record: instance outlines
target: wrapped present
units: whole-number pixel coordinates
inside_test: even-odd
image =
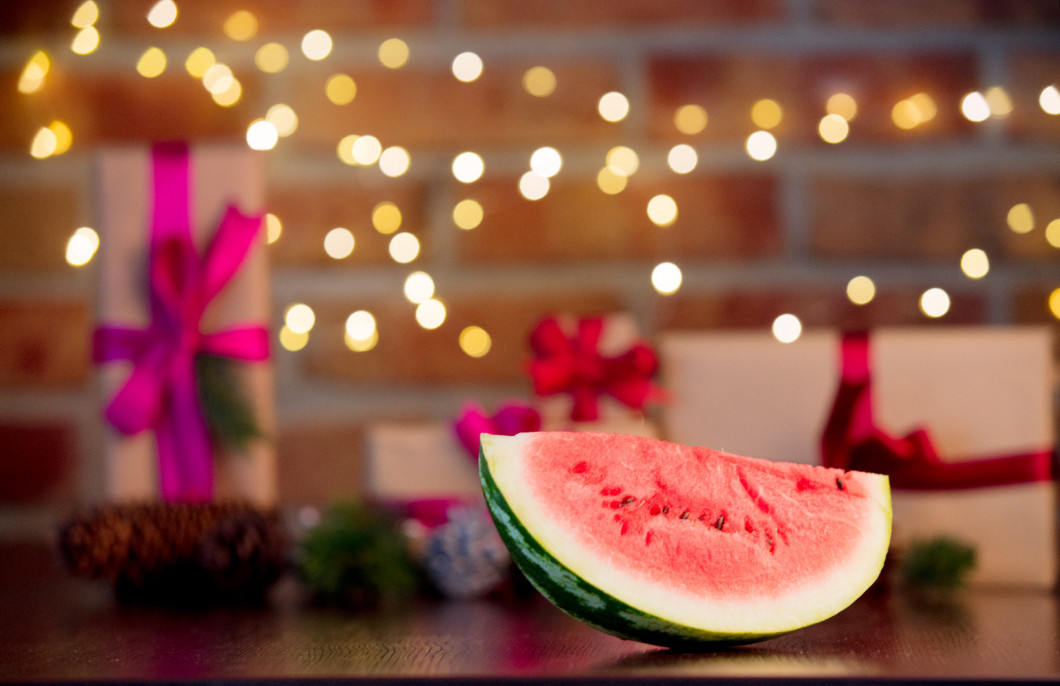
[[[532,358],[528,364],[529,375],[546,430],[602,431],[653,436],[657,432],[644,413],[648,404],[659,399],[660,391],[653,380],[658,368],[657,354],[649,344],[639,337],[633,320],[628,314],[579,318],[556,316],[546,317],[535,326],[530,335]]]
[[[767,458],[884,472],[891,475],[896,548],[941,535],[966,542],[976,549],[977,563],[968,580],[973,584],[1017,585],[1050,588],[1056,583],[1058,567],[1056,489],[1053,479],[1055,437],[1053,343],[1050,329],[1034,327],[883,328],[868,335],[811,330],[787,345],[764,333],[673,332],[662,337],[660,349],[670,399],[663,424],[670,440]]]
[[[100,232],[98,313],[101,323],[93,339],[94,359],[99,365],[108,425],[103,453],[103,491],[106,499],[200,502],[234,497],[266,505],[275,500],[275,467],[270,435],[273,424],[273,387],[268,355],[269,292],[261,217],[244,215],[238,208],[256,210],[263,205],[264,171],[258,154],[241,147],[171,145],[105,150],[98,159],[98,224]]]

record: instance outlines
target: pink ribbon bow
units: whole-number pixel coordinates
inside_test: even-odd
[[[188,147],[180,143],[156,144],[152,149],[153,209],[148,260],[149,280],[150,322],[145,330],[118,326],[101,326],[93,333],[93,361],[99,363],[128,359],[134,364],[131,373],[104,411],[109,422],[126,436],[153,428],[156,438],[161,496],[168,501],[208,501],[213,495],[212,447],[208,427],[200,404],[195,376],[195,357],[202,353],[250,361],[266,360],[269,355],[268,332],[263,326],[245,325],[214,333],[202,333],[199,324],[207,307],[239,269],[261,227],[260,217],[248,217],[230,205],[203,255],[198,254],[191,236],[189,188],[191,173]]]
[[[541,417],[535,409],[526,405],[511,403],[505,404],[491,416],[485,414],[481,407],[474,403],[469,403],[464,406],[460,417],[454,422],[454,430],[459,440],[471,458],[477,461],[479,456],[480,436],[483,433],[506,436],[512,436],[522,432],[539,431],[541,427]]]
[[[651,347],[641,342],[635,343],[627,352],[615,357],[606,357],[600,354],[598,347],[605,321],[599,317],[581,319],[573,336],[568,337],[555,317],[549,317],[540,322],[531,333],[530,345],[535,358],[528,365],[534,392],[539,395],[549,395],[568,391],[572,398],[571,420],[576,421],[593,421],[599,417],[598,397],[606,393],[634,410],[641,410],[655,392],[651,379],[658,367],[657,355]]]
[[[958,462],[942,462],[926,429],[918,428],[903,437],[892,437],[875,424],[872,402],[872,379],[869,335],[863,332],[844,334],[841,345],[841,381],[821,442],[822,459],[825,466],[888,474],[895,489],[948,490],[1044,481],[1052,478],[1052,454],[1050,450]]]

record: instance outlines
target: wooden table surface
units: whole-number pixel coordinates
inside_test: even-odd
[[[106,586],[67,578],[46,550],[32,547],[0,548],[0,681],[185,682],[311,681],[462,682],[490,683],[503,679],[563,683],[573,681],[666,683],[740,679],[741,683],[789,681],[851,683],[933,679],[949,681],[1060,681],[1060,605],[1053,594],[1029,591],[965,591],[948,602],[916,599],[900,592],[870,593],[841,614],[822,623],[767,642],[716,653],[681,654],[604,635],[568,617],[535,595],[471,602],[428,600],[383,611],[354,611],[308,604],[294,580],[280,583],[266,606],[175,610],[117,603]]]

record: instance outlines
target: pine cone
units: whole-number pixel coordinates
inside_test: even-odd
[[[437,528],[427,541],[424,552],[424,565],[428,576],[437,588],[448,597],[462,599],[482,597],[495,589],[506,579],[510,561],[509,553],[485,513],[478,508],[458,508],[450,511],[447,523]]]

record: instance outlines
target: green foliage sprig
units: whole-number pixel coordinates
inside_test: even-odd
[[[975,548],[963,542],[947,536],[939,536],[926,540],[914,541],[903,557],[899,571],[901,580],[906,586],[935,590],[952,590],[964,586],[967,575],[976,565],[976,553]]]

